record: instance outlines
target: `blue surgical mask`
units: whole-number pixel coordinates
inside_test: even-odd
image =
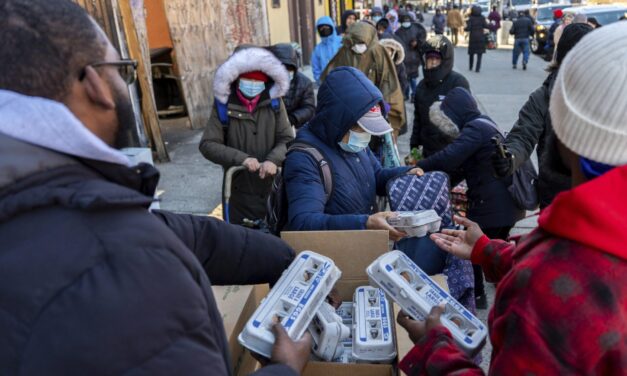
[[[401,26],[404,28],[410,28],[411,26],[411,22],[403,22],[402,24],[401,22]]]
[[[345,151],[351,153],[359,153],[367,148],[371,140],[371,134],[364,132],[355,132],[350,129],[348,143],[340,142],[339,143],[340,148]]]
[[[380,16],[373,16],[373,21],[376,23],[382,19],[384,17]]]
[[[242,94],[248,98],[253,98],[257,96],[262,93],[265,89],[265,83],[260,81],[244,79],[239,79],[239,89]]]
[[[294,79],[295,73],[294,71],[288,71],[289,79],[291,82]]]

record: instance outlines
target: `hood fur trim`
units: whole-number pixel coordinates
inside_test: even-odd
[[[457,138],[459,134],[459,129],[457,125],[442,111],[440,107],[442,102],[436,100],[430,108],[429,115],[431,123],[442,132],[453,139]]]
[[[214,78],[213,89],[215,98],[223,103],[227,103],[231,90],[232,83],[237,80],[241,74],[253,71],[261,71],[271,78],[275,82],[269,91],[270,98],[277,98],[282,97],[287,94],[290,86],[289,76],[287,70],[281,62],[270,52],[262,48],[256,47],[250,47],[238,51],[232,54],[217,70]]]
[[[396,53],[396,57],[393,64],[398,65],[400,64],[404,61],[405,57],[405,52],[403,46],[398,42],[396,40],[387,38],[388,39],[383,39],[379,41],[380,44],[387,49],[393,49]]]

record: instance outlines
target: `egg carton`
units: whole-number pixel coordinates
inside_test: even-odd
[[[475,354],[484,346],[488,332],[484,324],[438,285],[408,257],[402,251],[394,251],[383,254],[366,269],[371,283],[380,287],[410,316],[414,319],[423,321],[430,312],[433,306],[445,304],[445,310],[441,318],[441,322],[451,333],[457,344],[469,354]]]
[[[439,231],[442,219],[437,214],[436,210],[423,210],[419,211],[404,211],[396,212],[398,216],[392,217],[387,219],[388,223],[396,229],[404,232],[411,237],[423,237],[430,233]]]
[[[342,342],[350,338],[351,334],[351,330],[348,326],[344,325],[342,317],[338,315],[333,307],[329,304],[324,302],[317,311],[308,329],[312,336],[312,349],[315,355],[324,360],[329,361],[341,355],[344,350]]]
[[[342,343],[342,347],[343,349],[340,355],[332,359],[332,362],[348,364],[356,363],[356,359],[353,357],[352,350],[352,342],[347,342],[349,343]]]
[[[341,272],[331,259],[310,251],[304,251],[298,255],[292,263],[283,273],[278,281],[253,314],[238,337],[238,341],[245,347],[254,352],[269,358],[275,338],[271,330],[273,324],[280,323],[285,329],[290,338],[296,340],[300,338],[308,327],[317,311],[341,276]]]
[[[352,355],[358,363],[368,362],[369,363],[390,363],[395,359],[397,354],[395,346],[391,306],[385,295],[384,291],[378,288],[370,286],[360,286],[355,291],[353,301],[353,332]]]

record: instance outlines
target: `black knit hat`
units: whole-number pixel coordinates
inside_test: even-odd
[[[585,35],[594,30],[590,25],[583,23],[574,23],[565,27],[561,36],[558,43],[556,51],[555,60],[559,66],[567,54]]]

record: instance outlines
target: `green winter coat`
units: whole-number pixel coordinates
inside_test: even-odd
[[[403,93],[397,75],[394,63],[383,46],[379,45],[375,27],[362,21],[351,26],[343,39],[343,45],[322,74],[322,81],[332,69],[342,66],[349,66],[354,67],[362,71],[375,85],[382,93],[385,101],[390,105],[389,120],[397,135],[405,121],[405,107]],[[367,51],[361,55],[354,52],[351,46],[364,42],[368,47]]]

